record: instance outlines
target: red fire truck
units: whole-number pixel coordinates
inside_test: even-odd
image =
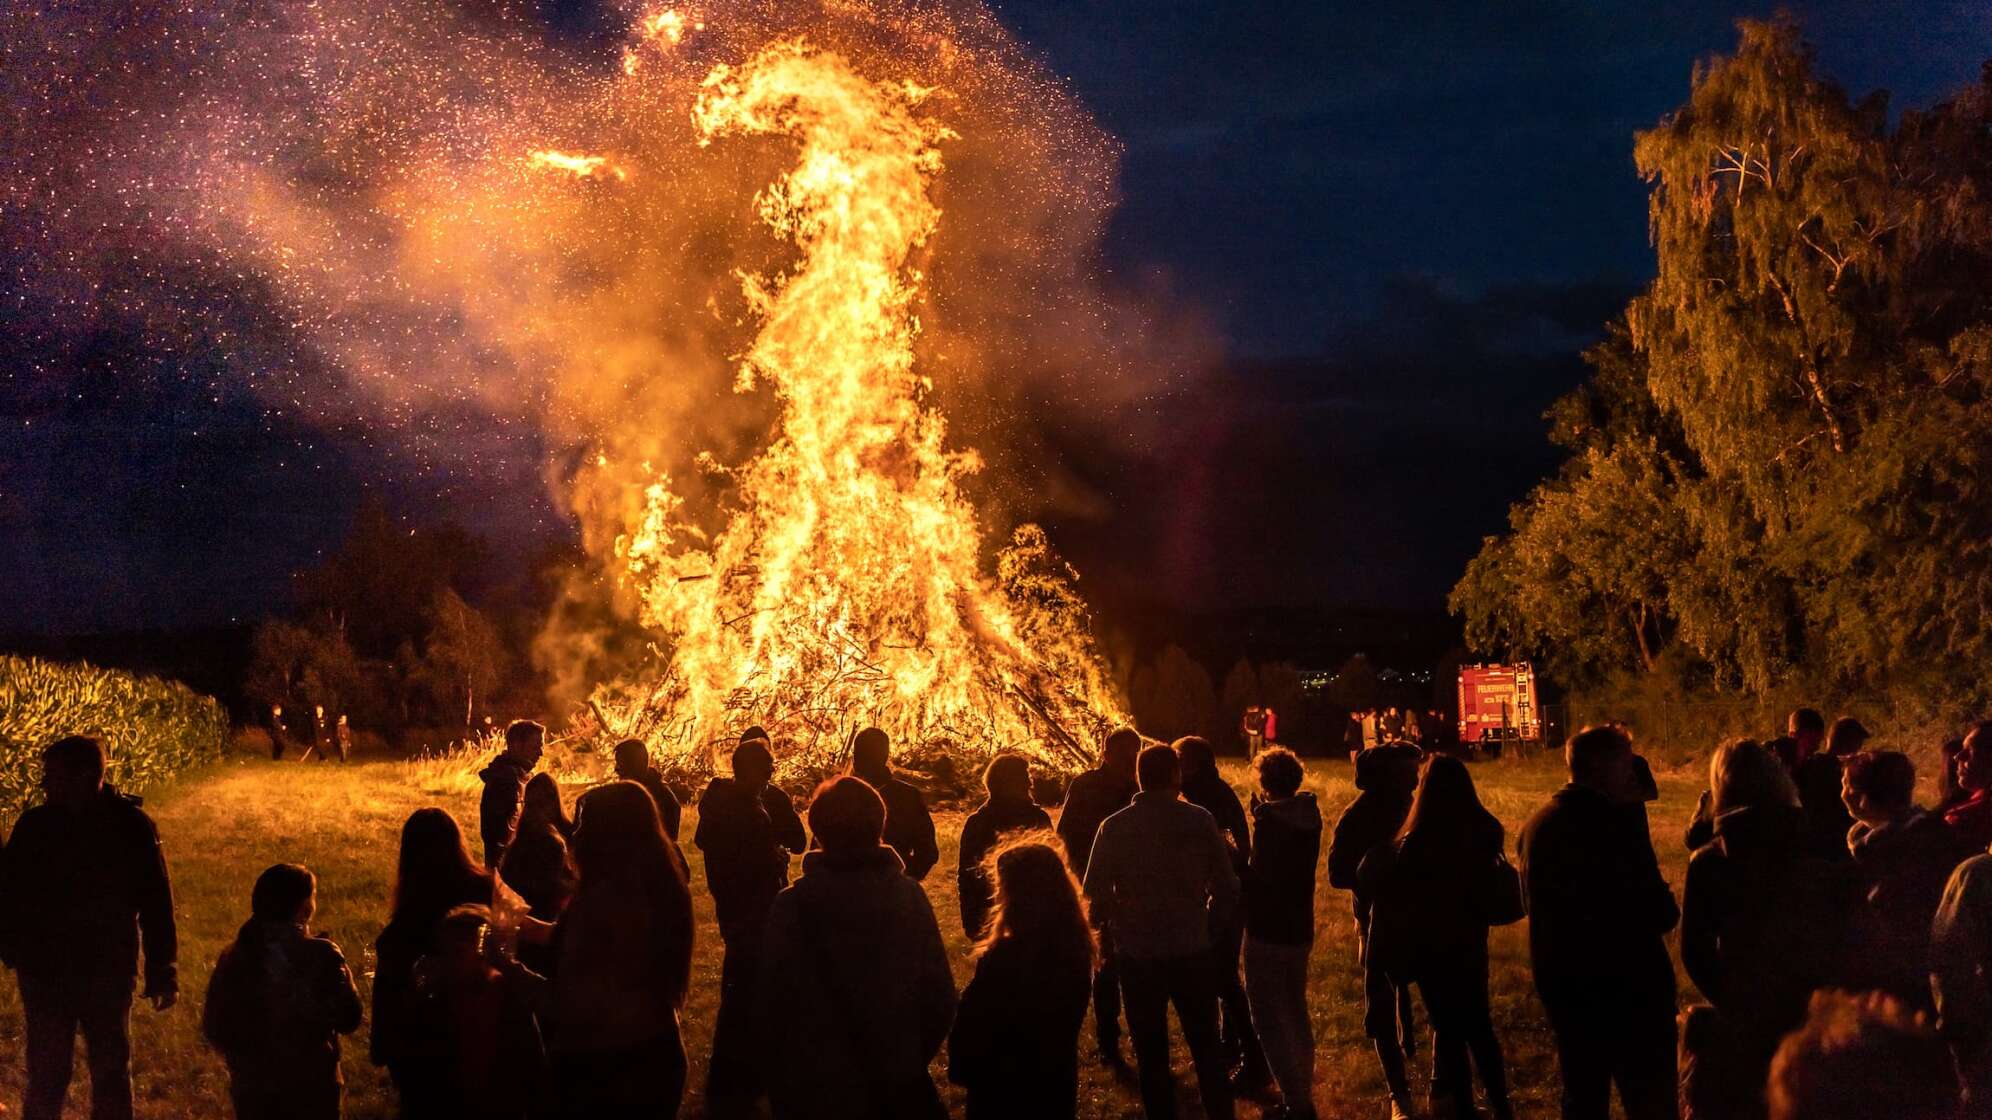
[[[1541,744],[1543,731],[1534,673],[1530,662],[1461,666],[1458,689],[1459,711],[1459,739],[1463,746],[1491,755],[1498,755],[1508,743],[1524,748]]]

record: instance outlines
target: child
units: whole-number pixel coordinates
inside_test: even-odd
[[[278,864],[261,873],[252,890],[252,915],[217,960],[206,996],[202,1025],[204,1036],[222,1053],[230,1072],[230,1090],[237,1120],[338,1120],[343,1087],[338,1036],[358,1029],[362,1016],[361,1000],[339,949],[330,939],[312,934],[308,926],[315,909],[315,877],[298,864]]]
[[[1264,749],[1253,761],[1261,792],[1252,797],[1255,840],[1244,882],[1246,907],[1245,980],[1253,1022],[1278,1082],[1287,1120],[1311,1120],[1316,1115],[1311,1096],[1315,1046],[1307,1000],[1308,964],[1314,938],[1315,871],[1320,850],[1322,822],[1314,794],[1300,791],[1305,771],[1297,756],[1283,747]]]
[[[486,1120],[512,1120],[537,1115],[547,1085],[545,1056],[539,1029],[529,1004],[529,992],[516,970],[499,969],[487,948],[493,921],[488,907],[472,904],[455,907],[438,923],[436,952],[416,964],[416,982],[425,1008],[424,1018],[444,1040],[452,1114]]]

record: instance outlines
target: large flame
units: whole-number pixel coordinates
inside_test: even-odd
[[[781,402],[777,431],[763,452],[732,472],[736,512],[709,544],[682,517],[684,500],[664,475],[650,484],[641,526],[617,542],[647,625],[669,636],[674,654],[663,680],[608,704],[612,720],[678,750],[685,765],[700,770],[748,724],[763,725],[784,745],[783,769],[803,773],[834,761],[854,729],[877,723],[901,742],[976,756],[1011,747],[1065,769],[1081,764],[1104,722],[1123,718],[1091,642],[1084,610],[1035,527],[1020,529],[993,580],[982,573],[982,532],[956,481],[981,465],[972,452],[948,450],[945,420],[922,400],[932,386],[913,365],[921,250],[943,216],[928,192],[950,130],[921,110],[932,90],[865,78],[842,56],[795,38],[773,42],[737,69],[721,65],[708,74],[692,114],[703,144],[753,134],[791,136],[800,149],[795,164],[755,200],[765,223],[801,251],[786,276],[743,275],[743,292],[763,325],[739,367],[737,390],[771,384]]]

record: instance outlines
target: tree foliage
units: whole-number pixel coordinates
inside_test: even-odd
[[[1648,182],[1657,276],[1590,355],[1590,382],[1550,410],[1551,435],[1572,458],[1511,511],[1509,533],[1488,539],[1451,596],[1478,649],[1546,657],[1571,684],[1670,665],[1712,685],[1761,693],[1793,678],[1840,690],[1908,689],[1929,700],[1982,701],[1992,640],[1992,152],[1992,67],[1954,99],[1890,122],[1884,94],[1855,101],[1816,74],[1811,53],[1789,21],[1743,23],[1737,54],[1698,66],[1688,103],[1635,140],[1635,161]]]

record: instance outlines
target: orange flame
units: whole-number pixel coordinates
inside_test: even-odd
[[[1035,526],[1021,529],[993,581],[981,571],[982,533],[956,481],[981,465],[975,453],[947,448],[945,419],[922,401],[931,386],[912,361],[922,274],[916,257],[942,217],[927,188],[943,168],[939,145],[954,134],[916,109],[929,90],[864,78],[841,56],[793,39],[772,43],[739,68],[719,66],[708,75],[692,112],[702,145],[728,136],[786,135],[800,146],[796,163],[757,197],[760,218],[801,253],[781,276],[744,275],[742,290],[763,324],[738,370],[737,391],[767,382],[782,402],[778,431],[764,453],[732,471],[738,510],[710,543],[682,518],[684,500],[661,473],[646,488],[644,517],[616,546],[639,598],[642,622],[671,639],[672,657],[665,679],[616,711],[623,728],[679,750],[681,764],[704,770],[741,728],[756,722],[797,749],[781,759],[785,772],[797,776],[833,761],[856,728],[877,723],[903,744],[985,756],[1001,748],[1021,749],[1064,770],[1084,763],[1093,735],[1123,717],[1091,640],[1084,609]]]
[[[535,169],[565,172],[579,178],[591,178],[601,174],[613,175],[617,180],[627,180],[628,174],[624,168],[611,162],[608,157],[592,155],[579,155],[553,150],[535,150],[528,153],[528,165]]]

